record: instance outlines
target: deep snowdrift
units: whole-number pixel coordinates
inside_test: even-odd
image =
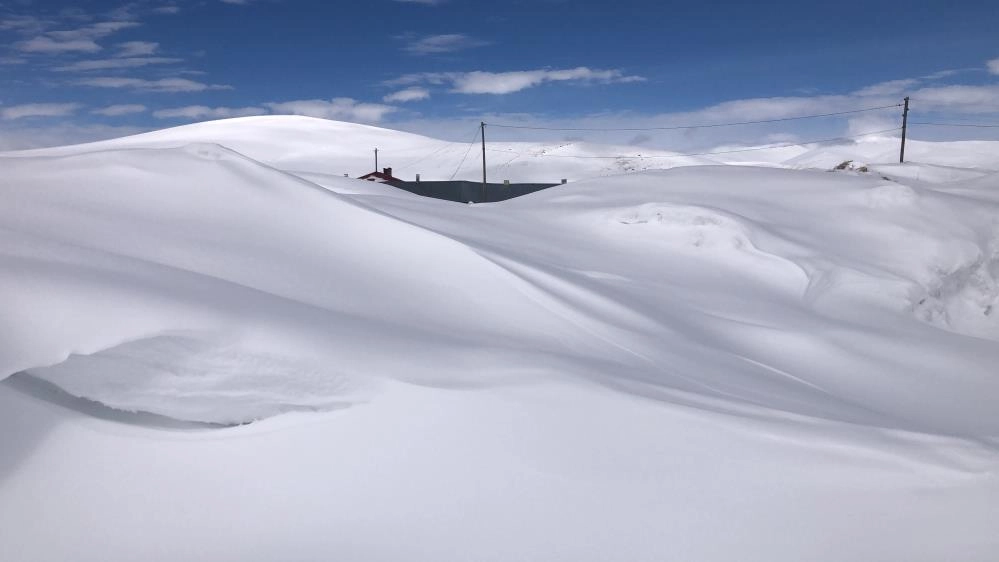
[[[0,422],[8,429],[0,458],[0,524],[14,559],[268,560],[277,558],[387,560],[937,559],[990,560],[999,548],[991,528],[999,501],[999,415],[994,406],[999,393],[999,176],[982,152],[973,167],[877,164],[870,145],[857,145],[855,153],[798,154],[790,164],[867,158],[869,172],[702,165],[579,181],[499,204],[461,206],[342,177],[328,168],[329,153],[369,142],[419,152],[423,138],[346,124],[271,117],[204,124],[92,145],[2,155],[0,230],[0,378]],[[238,424],[256,420],[249,426],[208,430],[185,422]],[[957,160],[962,146],[940,146],[936,153]]]

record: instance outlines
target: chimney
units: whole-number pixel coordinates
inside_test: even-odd
[[[416,183],[420,183],[420,174],[416,174],[415,179],[416,179]]]
[[[392,176],[392,168],[390,167],[386,168],[383,168],[383,173],[388,176]]]

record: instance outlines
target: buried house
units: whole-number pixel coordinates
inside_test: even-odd
[[[511,183],[507,181],[500,183],[487,183],[462,180],[432,181],[421,181],[418,173],[414,181],[404,181],[392,175],[391,167],[369,173],[359,178],[361,180],[378,182],[422,196],[462,203],[498,202],[549,188],[560,184],[554,183]],[[567,182],[563,179],[562,184]]]

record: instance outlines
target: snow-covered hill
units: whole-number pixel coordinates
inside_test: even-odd
[[[503,203],[461,206],[343,177],[369,171],[369,146],[378,146],[398,171],[403,155],[428,179],[451,174],[467,147],[371,127],[303,118],[263,117],[200,124],[101,143],[0,155],[0,378],[0,526],[5,560],[942,560],[993,560],[999,548],[993,527],[999,504],[999,312],[999,155],[989,143],[910,143],[915,163],[893,164],[892,139],[873,139],[853,145],[744,153],[765,167],[692,156],[623,162],[549,155],[615,155],[621,146],[510,144],[494,148],[520,153],[503,168],[514,180],[570,177],[571,183]]]
[[[285,170],[303,173],[357,177],[374,170],[373,149],[380,149],[380,167],[392,167],[395,176],[412,181],[417,173],[425,180],[451,178],[481,180],[481,149],[478,143],[454,143],[378,127],[297,116],[259,116],[200,123],[118,139],[76,146],[25,151],[13,154],[32,155],[77,154],[82,152],[134,148],[171,148],[193,143],[219,144],[254,159]],[[489,142],[486,156],[493,180],[557,182],[562,178],[574,179],[652,168],[667,168],[679,165],[716,163],[703,158],[675,156],[670,152],[637,150],[633,147],[622,147],[581,143],[537,143]],[[635,155],[639,153],[653,158],[602,158],[611,155]]]
[[[458,179],[481,180],[481,149],[476,140],[471,144],[450,142],[378,127],[298,116],[257,116],[204,122],[112,140],[80,145],[7,153],[11,155],[67,155],[85,152],[139,148],[175,148],[194,143],[218,144],[263,163],[301,175],[344,176],[357,177],[374,170],[373,149],[379,147],[381,167],[392,167],[395,175],[411,181],[419,173],[424,180]],[[487,171],[491,181],[557,182],[561,178],[572,180],[692,165],[731,164],[829,170],[845,161],[855,161],[858,167],[866,163],[897,163],[899,138],[875,135],[844,142],[795,146],[775,145],[718,147],[716,155],[684,156],[674,152],[630,146],[603,145],[574,141],[548,142],[488,142],[487,147]],[[907,146],[908,160],[919,164],[991,171],[999,171],[999,158],[995,153],[995,141],[926,142],[909,139]],[[918,174],[922,166],[916,165],[911,173]]]

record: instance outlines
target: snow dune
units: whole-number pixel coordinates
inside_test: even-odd
[[[0,454],[0,525],[11,560],[326,560],[801,560],[992,560],[999,549],[992,527],[999,507],[999,376],[999,163],[983,143],[914,144],[913,153],[937,156],[931,163],[891,165],[888,139],[774,156],[766,168],[699,158],[664,159],[663,169],[609,176],[608,162],[547,158],[540,153],[615,154],[619,147],[516,145],[521,174],[587,178],[500,204],[460,205],[341,177],[346,169],[365,171],[366,145],[422,159],[423,170],[452,170],[465,147],[383,129],[302,118],[262,117],[207,123],[89,145],[1,155],[0,216],[0,378],[0,422],[8,428]],[[828,171],[844,159],[864,162],[870,171]]]

